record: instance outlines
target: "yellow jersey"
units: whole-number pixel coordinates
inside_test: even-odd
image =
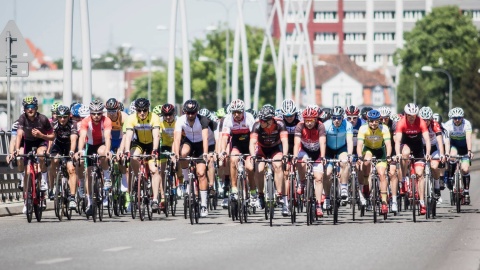
[[[159,116],[153,113],[149,112],[149,113],[145,120],[141,120],[138,118],[136,113],[128,116],[129,117],[125,120],[124,127],[127,130],[133,130],[136,137],[135,141],[144,144],[148,144],[153,142],[152,129],[160,129],[160,120]]]
[[[380,124],[376,130],[372,130],[368,125],[369,124],[365,124],[360,127],[360,128],[358,132],[357,139],[363,141],[365,147],[372,149],[379,149],[383,147],[385,141],[389,140],[391,139],[390,134],[390,133],[387,126]]]
[[[168,123],[168,122],[164,120],[160,122],[161,138],[161,146],[170,146],[170,148],[173,144],[174,136],[174,130],[176,121],[171,122],[173,123]]]

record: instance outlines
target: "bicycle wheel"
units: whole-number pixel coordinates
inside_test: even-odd
[[[312,202],[313,192],[311,177],[308,174],[306,177],[306,210],[307,222],[307,226],[313,224],[313,218],[311,215]]]
[[[190,202],[189,203],[189,198],[188,196],[190,195],[185,195],[184,193],[183,197],[184,195],[184,217],[186,220],[189,213],[188,207]]]
[[[357,187],[356,182],[355,175],[353,174],[352,173],[350,183],[351,195],[350,193],[351,198],[350,200],[352,212],[352,220],[355,221],[355,205],[357,201],[356,194]]]
[[[63,189],[65,192],[64,191],[65,196],[64,205],[65,212],[65,216],[66,216],[68,220],[71,220],[72,214],[72,208],[71,210],[69,206],[70,198],[69,196],[71,193],[68,182],[67,182],[63,185],[65,185]]]
[[[190,177],[189,181],[190,185],[189,196],[189,216],[191,225],[195,224],[194,223],[195,217],[195,199],[194,188],[194,184],[193,177]]]
[[[41,222],[43,211],[43,205],[46,205],[46,200],[45,202],[44,194],[45,192],[40,191],[40,179],[41,175],[39,172],[36,176],[36,187],[35,191],[36,195],[36,200],[33,201],[34,208],[34,212],[37,222]]]
[[[33,210],[33,189],[31,176],[28,172],[24,180],[25,185],[24,190],[24,204],[26,208],[26,215],[28,223],[32,222]]]
[[[238,198],[236,203],[237,205],[237,220],[238,218],[241,224],[245,221],[243,219],[244,211],[243,205],[244,203],[244,193],[243,184],[244,178],[243,180],[243,175],[239,175],[239,176],[237,179],[237,192]]]
[[[137,191],[137,197],[139,213],[139,217],[141,221],[144,221],[145,217],[145,212],[146,208],[145,201],[145,195],[144,190],[145,192],[146,179],[143,177],[141,177],[138,182]]]
[[[338,196],[338,179],[336,174],[336,170],[334,170],[334,174],[333,193],[333,220],[334,224],[337,224],[338,220]]]
[[[103,186],[103,181],[100,174],[98,174],[97,179],[97,183],[98,185],[96,190],[97,194],[97,199],[96,201],[98,206],[97,209],[99,221],[103,221],[103,209],[104,211],[103,202],[103,198],[104,193]]]
[[[378,192],[377,187],[378,179],[376,175],[372,175],[372,182],[371,199],[371,203],[373,211],[373,218],[375,224],[377,221],[377,208],[378,196]]]
[[[138,180],[136,176],[133,176],[132,181],[133,179],[132,189],[130,195],[130,201],[131,215],[132,219],[135,219],[138,206],[137,188],[135,188],[138,184]]]
[[[170,198],[170,202],[169,202],[171,214],[173,217],[174,215],[175,217],[177,204],[177,200],[176,191],[175,194],[172,193],[169,198]]]
[[[456,188],[455,195],[455,200],[457,214],[461,212],[461,201],[462,199],[460,185],[461,177],[459,172],[456,172],[455,175],[455,190]]]
[[[273,176],[269,176],[267,180],[267,187],[268,199],[269,217],[270,226],[272,227],[273,225],[273,220],[275,203],[274,192],[274,182]]]
[[[412,201],[411,205],[413,217],[413,221],[416,222],[416,209],[417,205],[416,196],[416,188],[417,190],[416,183],[416,179],[412,179],[412,177],[411,176],[409,180],[410,182],[410,186],[412,190]]]
[[[153,216],[153,211],[151,205],[153,191],[152,186],[151,184],[150,187],[144,185],[144,198],[146,207],[146,211],[148,219],[151,220],[152,220]],[[168,213],[168,209],[167,207],[165,212]],[[165,201],[164,203],[166,204],[167,202]],[[168,217],[168,214],[167,215]]]
[[[295,204],[297,203],[296,200],[296,194],[295,189],[296,185],[296,181],[293,175],[290,175],[289,178],[289,194],[290,192],[289,201],[289,209],[291,213],[290,218],[291,216],[291,223],[294,224],[296,219]]]
[[[54,194],[54,208],[55,216],[60,220],[58,221],[62,221],[62,208],[63,202],[62,193],[62,181],[61,176],[62,178],[62,172],[58,173],[58,171],[54,182],[55,193]]]
[[[164,211],[164,212],[167,218],[169,215],[170,207],[172,195],[171,192],[170,180],[167,177],[163,183],[163,190],[164,198],[163,196],[165,210]],[[160,212],[162,211],[158,210],[158,214],[160,214]],[[160,193],[159,196],[160,197],[161,197]]]

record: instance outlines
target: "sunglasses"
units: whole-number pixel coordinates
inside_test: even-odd
[[[108,113],[112,114],[117,112],[117,110],[107,110],[107,114]]]
[[[173,114],[163,114],[163,117],[169,117],[175,115]]]
[[[379,123],[379,120],[368,120],[369,123]]]
[[[462,117],[452,117],[453,120],[462,120]]]
[[[388,117],[382,117],[379,119],[383,121],[384,120],[388,120],[390,118]]]
[[[198,113],[196,112],[188,112],[185,114],[190,115],[195,115]]]
[[[242,111],[232,111],[232,114],[241,114],[244,112]]]
[[[149,111],[148,109],[137,109],[138,114],[139,113],[143,113],[141,112],[145,113]]]
[[[57,116],[57,118],[63,118],[61,119],[67,118],[70,116],[63,115],[61,116]]]
[[[331,119],[334,120],[340,120],[343,118],[340,116],[332,116]]]
[[[269,119],[265,120],[260,120],[261,123],[267,123],[272,121],[272,119]]]
[[[31,104],[33,105],[28,105],[24,106],[25,111],[26,110],[31,109],[36,109],[37,107],[38,106]]]
[[[284,114],[283,116],[287,118],[290,118],[296,116],[294,114],[290,115]]]
[[[316,120],[314,119],[304,119],[304,122],[307,123],[315,123]]]
[[[350,121],[356,120],[359,118],[357,117],[347,117],[347,120]]]
[[[104,114],[101,112],[97,112],[99,113],[89,113],[93,116],[100,116]]]

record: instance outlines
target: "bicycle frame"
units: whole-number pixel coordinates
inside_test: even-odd
[[[258,163],[262,162],[265,163],[264,172],[264,180],[266,183],[265,187],[266,187],[266,195],[265,219],[270,221],[270,226],[273,227],[273,221],[275,202],[276,201],[275,194],[275,190],[274,171],[272,163],[273,162],[284,161],[281,159],[267,159],[261,158],[263,159],[257,159],[254,163]]]
[[[187,217],[187,207],[191,225],[195,223],[198,224],[199,220],[200,210],[200,198],[199,185],[198,180],[196,176],[196,161],[204,160],[202,158],[188,157],[188,156],[183,158],[179,158],[180,161],[185,160],[183,161],[188,161],[188,166],[189,170],[188,179],[184,179],[184,184],[186,192],[188,189],[188,195],[184,197],[184,212],[185,220]]]
[[[464,198],[463,191],[464,188],[460,169],[460,165],[463,158],[469,158],[469,156],[467,155],[458,155],[456,156],[450,156],[451,159],[455,159],[454,163],[450,163],[450,167],[454,164],[456,166],[454,174],[454,183],[453,188],[451,191],[451,197],[453,194],[453,202],[456,207],[457,214],[461,212],[461,206],[464,202]]]

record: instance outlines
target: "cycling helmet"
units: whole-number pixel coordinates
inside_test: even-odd
[[[118,102],[119,106],[119,110],[122,111],[124,111],[124,104],[122,102]]]
[[[268,120],[274,117],[275,116],[275,112],[274,111],[271,107],[271,104],[270,106],[266,105],[264,105],[261,109],[258,114],[259,119],[262,120]]]
[[[85,105],[81,105],[81,106],[78,111],[80,117],[88,117],[90,115],[90,111],[89,107]]]
[[[136,110],[145,109],[149,109],[150,105],[150,101],[148,99],[144,98],[139,98],[135,100],[135,106]]]
[[[60,116],[70,116],[70,108],[66,106],[62,105],[61,105],[57,107],[56,111],[57,117]]]
[[[389,117],[391,113],[391,111],[390,107],[384,106],[383,106],[378,109],[378,112],[379,110],[381,116],[384,117]]]
[[[225,109],[223,108],[221,108],[217,110],[216,114],[218,118],[223,118],[225,115]]]
[[[442,123],[443,121],[442,116],[440,114],[436,113],[434,113],[432,117],[434,121],[439,122],[437,123]]]
[[[105,107],[103,103],[98,100],[94,100],[89,104],[89,108],[90,112],[103,112],[104,107]]]
[[[302,113],[302,117],[305,119],[306,118],[317,118],[318,116],[318,109],[312,106],[308,106],[308,107],[304,109]]]
[[[184,113],[193,113],[198,112],[199,108],[199,105],[197,101],[195,100],[189,99],[191,100],[188,100],[184,103],[183,108]]]
[[[319,117],[320,117],[321,121],[324,122],[330,119],[331,115],[331,109],[329,108],[324,108],[320,111],[322,111]]]
[[[237,100],[233,100],[230,104],[230,111],[243,111],[245,109],[245,105],[243,101],[239,99],[235,99]]]
[[[79,102],[75,101],[73,102],[72,102],[70,106],[70,110],[72,110],[73,106],[78,104],[83,105]]]
[[[203,108],[199,110],[198,114],[199,114],[208,118],[212,117],[211,116],[211,112],[207,109],[205,108]]]
[[[367,115],[368,111],[370,111],[374,109],[371,107],[363,107],[361,110],[360,114],[363,119],[366,120],[367,120]]]
[[[269,104],[266,104],[262,107],[266,107],[269,108],[273,111],[275,111],[275,109],[273,105]]]
[[[376,110],[370,110],[367,114],[368,120],[379,120],[381,116],[380,112]]]
[[[175,114],[176,110],[174,105],[167,103],[168,104],[164,104],[161,108],[161,111],[162,115]]]
[[[276,109],[275,112],[275,117],[280,118],[284,117],[283,116],[282,111],[281,109]]]
[[[464,117],[464,112],[462,108],[458,107],[451,109],[449,113],[449,117],[451,114],[451,118],[456,117]]]
[[[433,114],[433,112],[431,108],[427,106],[425,106],[420,109],[419,114],[420,117],[425,120],[430,120],[432,118]]]
[[[283,115],[288,117],[294,115],[296,112],[297,114],[297,109],[293,100],[289,99],[287,99],[282,102],[282,106],[281,110]]]
[[[404,110],[405,113],[411,115],[417,115],[419,111],[419,107],[415,104],[413,103],[409,103],[405,105]]]
[[[79,110],[82,105],[80,104],[76,104],[72,107],[71,112],[72,116],[76,117],[80,117],[80,115]]]
[[[251,113],[255,120],[256,117],[257,119],[257,113],[254,109],[250,108],[246,110],[246,112]],[[218,117],[218,114],[217,115]]]
[[[27,96],[23,99],[22,104],[23,108],[24,107],[28,105],[33,105],[38,106],[38,101],[36,97],[34,96]]]
[[[347,116],[358,116],[360,113],[360,111],[358,107],[354,105],[349,105],[351,106],[346,107],[345,112]]]
[[[159,116],[163,115],[162,114],[162,112],[161,108],[162,110],[162,105],[158,105],[154,107],[152,111],[153,113]]]
[[[51,107],[51,112],[56,112],[58,107],[62,104],[59,102],[54,102]]]
[[[401,119],[399,114],[394,114],[396,113],[390,115],[390,119],[394,122],[397,122]]]
[[[114,98],[110,98],[110,100],[109,98],[105,104],[105,108],[108,110],[118,110],[119,108],[119,102]]]
[[[131,114],[136,112],[135,101],[135,100],[131,102],[129,109],[129,113]]]
[[[344,109],[340,106],[335,106],[332,111],[332,113],[331,111],[332,116],[342,116],[343,118],[344,113]]]
[[[218,118],[215,113],[211,113],[210,120],[216,122],[218,121]]]

